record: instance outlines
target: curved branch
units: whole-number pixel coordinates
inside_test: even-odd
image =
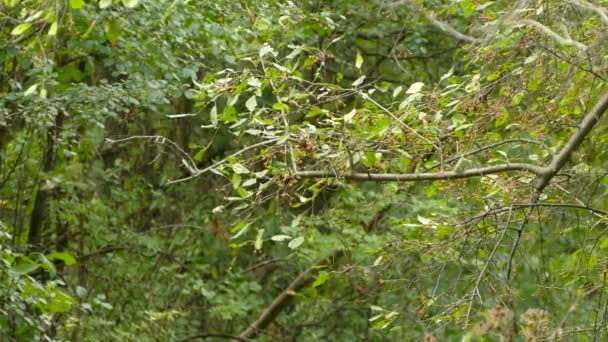
[[[430,12],[424,11],[423,13],[425,17],[431,24],[439,29],[443,32],[458,40],[463,41],[469,43],[481,43],[483,40],[462,33],[453,28],[447,24],[443,22],[436,19]]]
[[[189,176],[184,178],[173,180],[168,181],[168,184],[173,184],[183,182],[197,177],[204,173],[205,173],[225,163],[231,158],[238,156],[247,151],[276,142],[280,140],[279,138],[275,138],[257,143],[246,147],[240,150],[217,162],[212,165],[200,170],[198,169]]]
[[[567,46],[571,46],[575,47],[580,50],[584,50],[588,47],[584,44],[573,40],[569,37],[563,37],[553,31],[544,25],[536,21],[529,19],[525,19],[520,22],[526,25],[533,26],[552,38],[556,41],[561,45]]]

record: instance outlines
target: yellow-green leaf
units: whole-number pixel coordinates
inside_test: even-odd
[[[249,172],[249,171],[246,167],[239,163],[236,163],[232,165],[232,167],[233,171],[238,174],[248,174]]]
[[[32,25],[31,23],[26,23],[18,25],[11,31],[11,35],[20,35],[27,31]]]
[[[138,5],[138,0],[122,0],[123,3],[125,7],[132,8]]]
[[[114,44],[118,39],[120,32],[120,26],[117,20],[111,20],[106,23],[105,31],[106,29],[106,37],[110,43]]]
[[[211,110],[210,113],[210,119],[213,126],[213,127],[217,127],[218,123],[217,108],[217,107],[218,106],[214,105]]]
[[[24,93],[24,96],[28,96],[34,93],[37,89],[39,85],[38,83],[31,85]]]
[[[70,5],[72,9],[79,9],[83,7],[84,7],[85,3],[84,0],[70,0]]]
[[[249,111],[254,111],[257,106],[257,102],[256,97],[257,96],[253,95],[246,101],[245,105],[246,107]]]
[[[71,254],[63,252],[54,252],[47,255],[46,258],[50,260],[60,260],[64,262],[67,266],[73,265],[76,263],[76,259]]]
[[[53,22],[50,27],[48,31],[48,36],[55,36],[57,34],[58,26],[57,22]]]
[[[419,93],[424,85],[424,83],[420,82],[415,82],[410,86],[406,92],[406,94],[412,94]]]
[[[260,250],[262,249],[263,241],[264,229],[260,229],[257,233],[256,240],[254,245],[255,249],[259,251]]]
[[[104,9],[112,5],[112,0],[100,0],[99,3],[99,8]]]
[[[357,69],[360,69],[364,60],[363,59],[363,58],[359,51],[358,50],[356,58],[356,62],[355,64]]]
[[[304,237],[300,236],[295,238],[288,243],[288,248],[293,249],[295,249],[299,247],[304,241]]]

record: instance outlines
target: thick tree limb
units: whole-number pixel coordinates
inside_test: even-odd
[[[605,92],[600,98],[593,108],[586,114],[574,135],[572,135],[568,141],[552,161],[550,165],[546,167],[542,175],[537,179],[536,190],[540,192],[545,189],[551,180],[567,162],[571,155],[579,146],[594,127],[608,108],[608,92]]]
[[[311,267],[301,273],[264,309],[256,320],[247,328],[239,334],[239,338],[244,339],[254,339],[260,331],[270,324],[292,298],[292,294],[307,285],[313,279],[313,275],[316,271],[316,267]],[[342,256],[344,252],[339,250],[330,257],[321,261],[319,264],[327,264],[333,262],[331,261]]]

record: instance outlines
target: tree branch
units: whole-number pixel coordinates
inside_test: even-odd
[[[381,173],[369,173],[355,172],[338,174],[328,171],[300,171],[293,174],[297,177],[304,178],[340,178],[354,180],[394,181],[415,181],[438,180],[459,179],[468,178],[511,171],[526,171],[538,176],[544,175],[546,172],[543,168],[535,165],[524,163],[512,163],[486,167],[469,169],[458,172],[452,171],[432,173],[409,173],[403,174]]]
[[[601,96],[601,97],[593,108],[583,119],[577,132],[572,136],[547,167],[542,167],[526,163],[514,163],[469,169],[458,172],[452,171],[432,173],[408,173],[404,174],[382,173],[361,173],[363,172],[338,173],[327,171],[299,171],[294,173],[294,177],[307,178],[340,178],[353,180],[388,181],[416,181],[439,180],[460,179],[507,172],[512,171],[523,171],[531,173],[536,176],[536,197],[539,197],[542,192],[547,186],[551,180],[565,164],[573,153],[591,131],[608,108],[608,91]]]
[[[313,278],[312,276],[315,272],[317,268],[313,266],[301,273],[264,309],[256,320],[248,327],[238,335],[243,339],[252,339],[256,337],[258,333],[274,320],[275,318],[292,298],[294,293],[308,284]],[[332,260],[341,257],[344,253],[344,251],[338,250],[330,257],[321,261],[317,264],[327,264],[332,262]]]
[[[576,6],[593,11],[598,14],[605,25],[608,26],[608,16],[605,9],[602,8],[588,2],[584,0],[569,0],[570,3]]]
[[[463,41],[469,43],[481,43],[483,40],[464,34],[458,31],[447,24],[443,22],[436,19],[432,13],[425,11],[423,11],[425,18],[433,25],[438,28],[445,33],[458,40]]]
[[[515,139],[510,139],[497,142],[489,145],[483,146],[465,153],[456,156],[443,161],[443,163],[449,163],[457,160],[461,158],[465,157],[488,150],[502,145],[516,142],[520,142],[538,145],[542,147],[547,151],[549,155],[553,157],[552,151],[550,149],[546,144],[534,140],[521,138],[517,138]],[[436,168],[442,165],[441,163],[437,163],[424,169],[423,172],[426,172]]]
[[[446,34],[456,39],[457,40],[469,43],[480,43],[484,40],[477,38],[461,33],[446,23],[443,22],[436,19],[434,13],[428,11],[420,7],[415,1],[411,0],[402,0],[389,6],[394,7],[399,6],[405,4],[415,8],[416,11],[422,12],[426,19],[434,26]]]
[[[575,134],[571,136],[569,140],[559,152],[548,167],[545,168],[545,172],[539,176],[537,180],[536,189],[538,192],[542,192],[557,173],[565,164],[573,153],[591,131],[608,108],[608,91],[603,94],[595,105],[588,114],[586,114],[579,126],[579,128]]]
[[[552,38],[556,41],[561,45],[569,46],[573,46],[580,50],[588,49],[586,45],[579,42],[573,40],[569,37],[563,37],[559,35],[547,27],[540,23],[536,21],[528,19],[520,20],[520,22],[526,25],[533,26],[540,30]]]

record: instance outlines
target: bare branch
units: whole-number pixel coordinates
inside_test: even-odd
[[[240,150],[217,162],[212,165],[201,170],[198,170],[188,177],[183,178],[169,181],[168,184],[173,184],[178,183],[192,179],[201,175],[223,164],[228,160],[233,157],[235,157],[247,151],[276,142],[281,139],[277,138],[269,140],[260,142],[246,147]]]
[[[504,226],[503,231],[499,238],[497,240],[485,264],[477,278],[473,289],[471,292],[471,296],[468,307],[466,317],[465,324],[465,328],[468,326],[469,322],[470,313],[476,296],[481,300],[481,296],[479,291],[479,287],[484,276],[491,263],[498,248],[502,243],[511,222],[511,218],[512,210],[509,210],[509,215]]]
[[[155,143],[159,145],[167,146],[169,148],[180,157],[183,165],[187,168],[190,173],[195,174],[198,170],[196,164],[189,154],[184,151],[181,147],[171,140],[165,137],[158,135],[151,136],[133,136],[116,140],[108,138],[105,140],[110,144],[126,142],[137,140],[151,140]]]
[[[512,139],[500,141],[489,145],[483,146],[465,153],[456,156],[448,159],[443,162],[445,163],[449,163],[453,161],[459,160],[461,158],[465,157],[485,151],[505,144],[513,143],[517,142],[521,142],[538,145],[542,147],[547,151],[549,155],[553,156],[551,149],[544,143],[529,139],[518,138]],[[423,172],[427,172],[442,165],[438,163],[426,168],[425,168]]]
[[[437,20],[433,14],[424,10],[424,15],[427,20],[433,25],[438,28],[445,33],[458,40],[463,41],[469,43],[479,43],[483,42],[483,40],[464,34],[451,27],[451,26],[441,21]]]
[[[458,224],[458,226],[464,226],[469,224],[473,222],[484,218],[491,215],[500,214],[511,211],[514,209],[521,209],[535,207],[564,208],[579,209],[586,210],[596,215],[601,218],[608,217],[608,211],[603,210],[591,207],[585,205],[581,205],[573,203],[555,203],[540,202],[536,203],[517,203],[506,206],[499,207],[493,208],[471,217],[464,221]]]
[[[569,0],[570,3],[576,6],[586,9],[590,10],[598,14],[605,25],[608,26],[608,16],[605,9],[597,6],[588,2],[584,0]]]
[[[422,12],[425,17],[430,23],[441,31],[457,40],[469,43],[480,43],[484,41],[481,39],[464,34],[455,29],[448,24],[435,18],[435,14],[424,9],[417,5],[415,1],[409,0],[402,0],[389,5],[391,7],[396,7],[402,5],[408,5],[415,8],[416,11]]]
[[[395,120],[402,126],[414,134],[421,139],[437,149],[441,149],[431,141],[419,133],[404,122],[398,117],[389,110],[373,99],[368,95],[362,92],[358,92],[363,98],[369,101],[379,108]]]
[[[410,173],[402,174],[380,173],[367,173],[357,172],[337,174],[327,171],[300,171],[293,174],[297,177],[306,178],[340,178],[354,180],[394,181],[415,181],[438,180],[459,179],[475,177],[490,174],[502,173],[510,171],[522,171],[529,172],[539,177],[547,172],[544,169],[535,165],[523,163],[514,163],[512,164],[504,164],[493,166],[464,170],[460,172],[448,171],[449,172],[426,173]]]
[[[569,37],[563,37],[553,31],[539,22],[529,19],[524,19],[519,22],[527,25],[532,26],[540,30],[558,42],[560,45],[571,46],[575,47],[580,50],[588,49],[586,45],[579,42],[573,40]]]

